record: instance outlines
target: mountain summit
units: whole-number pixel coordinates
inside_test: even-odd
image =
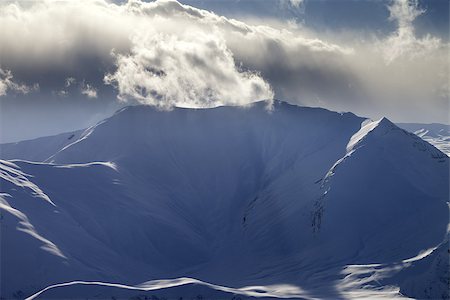
[[[441,256],[448,223],[448,157],[420,138],[399,128],[388,120],[371,121],[348,113],[338,113],[316,108],[299,107],[276,101],[271,111],[261,102],[248,107],[220,107],[212,109],[192,109],[176,108],[171,111],[159,111],[147,106],[127,107],[91,128],[77,132],[1,146],[3,160],[0,165],[2,225],[2,297],[29,296],[51,285],[72,282],[45,290],[36,297],[58,298],[76,295],[80,297],[131,295],[151,289],[153,294],[173,297],[191,293],[216,298],[238,294],[244,297],[325,298],[398,297],[434,297],[448,291],[442,282],[445,259]],[[425,286],[419,290],[408,284],[426,273]]]

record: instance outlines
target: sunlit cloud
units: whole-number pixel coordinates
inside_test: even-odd
[[[20,83],[18,83],[14,80],[12,72],[9,70],[4,70],[0,68],[0,96],[4,96],[8,94],[6,93],[9,91],[15,92],[13,93],[27,94],[32,91],[36,91],[39,90],[39,85],[37,84],[30,86]]]
[[[390,63],[399,57],[406,56],[412,58],[423,56],[432,53],[441,46],[441,40],[428,34],[420,39],[415,36],[415,29],[412,22],[419,16],[425,12],[425,10],[420,8],[417,0],[396,0],[388,7],[390,14],[389,19],[397,23],[397,30],[393,33],[385,40],[381,44],[383,52],[388,63]]]
[[[390,20],[397,28],[386,36],[356,36],[348,32],[326,34],[295,26],[256,25],[228,18],[172,0],[148,2],[133,0],[123,4],[113,4],[103,0],[59,2],[50,1],[7,3],[0,4],[0,43],[2,47],[0,60],[7,63],[7,69],[16,74],[16,70],[42,78],[50,71],[67,81],[55,81],[51,89],[55,91],[66,91],[59,96],[72,95],[74,85],[78,86],[82,94],[90,98],[99,97],[104,89],[113,89],[121,102],[142,103],[167,108],[178,106],[208,107],[225,104],[244,105],[259,100],[273,97],[308,106],[320,106],[336,110],[345,110],[376,117],[384,115],[401,120],[411,117],[440,121],[446,119],[448,80],[447,57],[448,45],[432,35],[416,37],[413,22],[423,11],[416,1],[395,0],[386,8],[390,13]],[[289,5],[308,5],[300,1],[291,1]],[[80,85],[84,79],[90,87]]]

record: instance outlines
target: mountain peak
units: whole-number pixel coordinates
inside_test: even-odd
[[[355,150],[356,146],[369,135],[383,135],[392,129],[399,128],[388,119],[386,117],[382,117],[382,118],[376,121],[372,121],[371,119],[367,119],[361,123],[361,129],[355,133],[350,140],[347,146],[347,152]]]
[[[380,128],[392,129],[393,127],[397,127],[396,125],[387,118],[386,117],[382,117],[381,119],[377,121],[378,125],[377,127]]]

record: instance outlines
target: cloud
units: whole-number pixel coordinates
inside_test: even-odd
[[[0,3],[0,60],[20,81],[28,83],[38,77],[42,94],[49,85],[52,91],[67,90],[76,82],[62,82],[61,78],[82,78],[89,83],[91,93],[83,93],[94,97],[93,86],[99,99],[104,95],[117,95],[120,101],[137,102],[167,108],[175,105],[205,107],[223,104],[245,104],[261,99],[274,97],[303,105],[324,107],[336,110],[345,110],[375,117],[385,115],[400,121],[411,119],[446,122],[448,109],[448,45],[431,35],[415,36],[413,22],[423,11],[415,1],[395,0],[386,8],[390,13],[390,21],[396,23],[396,30],[387,36],[367,35],[362,36],[356,32],[315,32],[302,26],[286,28],[286,24],[256,25],[224,17],[171,0],[148,2],[134,0],[118,5],[102,0],[70,1],[57,2],[45,0],[37,2]]]
[[[398,27],[396,31],[383,41],[381,46],[386,60],[389,64],[394,60],[400,57],[405,56],[412,58],[423,56],[431,53],[440,47],[441,43],[441,40],[428,34],[421,38],[416,38],[413,22],[417,17],[425,13],[425,10],[420,8],[417,0],[396,0],[388,7],[390,14],[389,19],[397,23]]]
[[[117,71],[104,77],[107,84],[115,84],[119,91],[119,98],[124,101],[131,98],[136,99],[140,102],[163,107],[180,106],[209,107],[224,104],[245,104],[264,99],[270,99],[274,96],[271,86],[264,78],[271,75],[265,69],[281,68],[291,62],[273,61],[283,55],[287,58],[298,56],[305,60],[328,60],[329,55],[333,61],[337,57],[351,53],[350,49],[316,39],[305,38],[288,31],[275,29],[267,26],[251,26],[239,21],[218,16],[212,13],[181,4],[175,1],[159,1],[148,3],[137,1],[127,3],[126,10],[140,16],[146,16],[145,21],[152,24],[145,29],[146,34],[134,34],[131,40],[131,53],[115,55]]]
[[[83,82],[81,85],[81,93],[89,98],[97,98],[97,89],[90,85]]]
[[[27,94],[32,91],[35,91],[39,89],[39,85],[37,84],[32,85],[34,86],[26,86],[28,85],[18,83],[13,80],[13,76],[11,71],[9,70],[4,70],[0,68],[0,96],[4,96],[7,94],[8,90],[16,93]]]
[[[65,83],[65,87],[67,88],[71,86],[76,83],[76,79],[73,77],[68,77],[67,79],[66,77]]]
[[[60,90],[54,91],[52,91],[52,94],[61,97],[66,97],[73,93],[78,87],[77,91],[88,98],[96,98],[98,97],[97,92],[99,90],[92,85],[87,83],[83,80],[77,83],[77,79],[73,77],[67,77],[64,82],[64,88]]]
[[[109,84],[116,84],[119,92],[119,98],[124,101],[130,97],[138,100],[139,102],[165,108],[176,106],[201,107],[211,107],[221,105],[244,105],[259,100],[273,99],[273,93],[268,83],[263,80],[260,75],[254,72],[240,70],[236,66],[233,55],[226,45],[219,32],[208,33],[204,32],[187,32],[180,35],[151,32],[144,35],[138,35],[133,38],[133,46],[129,55],[116,55],[117,71],[105,76],[105,82]]]
[[[297,8],[301,6],[304,1],[305,0],[289,0],[289,1],[292,6]]]

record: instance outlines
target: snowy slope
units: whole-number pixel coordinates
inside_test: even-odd
[[[261,286],[250,286],[239,288],[233,288],[211,284],[198,280],[190,278],[176,278],[178,279],[158,280],[149,281],[135,286],[111,283],[76,281],[53,285],[29,297],[29,300],[40,298],[51,298],[64,297],[64,295],[70,295],[70,297],[77,299],[89,298],[90,299],[109,299],[113,298],[126,299],[178,299],[182,298],[189,299],[275,299],[273,298],[301,299],[298,294],[302,292],[294,286],[283,285]]]
[[[31,161],[44,161],[58,151],[71,143],[79,139],[83,131],[79,131],[64,133],[58,135],[40,138],[13,143],[0,144],[0,159],[21,159]]]
[[[130,287],[153,280],[183,278],[196,278],[199,282],[163,287],[156,285],[151,294],[169,297],[195,294],[198,290],[205,295],[230,299],[235,295],[261,297],[266,293],[281,298],[321,298],[402,297],[401,293],[414,297],[417,291],[402,287],[404,280],[419,280],[410,263],[403,262],[441,244],[447,232],[448,214],[448,157],[416,136],[400,129],[386,119],[372,122],[349,113],[341,114],[321,109],[298,107],[277,101],[272,111],[267,111],[264,102],[250,107],[223,107],[212,109],[175,109],[167,113],[143,106],[129,107],[80,134],[77,140],[58,149],[43,162],[30,162],[15,160],[1,162],[2,220],[2,269],[2,297],[29,296],[50,285],[75,281],[102,282],[94,286],[81,283],[58,286],[43,292],[38,297],[59,299],[76,294],[85,297],[93,296],[99,290],[106,295],[129,295]],[[259,286],[253,295],[242,287]],[[111,288],[107,283],[122,284]]]
[[[410,132],[414,133],[420,137],[436,147],[443,152],[449,156],[450,156],[450,125],[440,124],[436,123],[428,124],[404,123],[399,123],[398,126]]]

